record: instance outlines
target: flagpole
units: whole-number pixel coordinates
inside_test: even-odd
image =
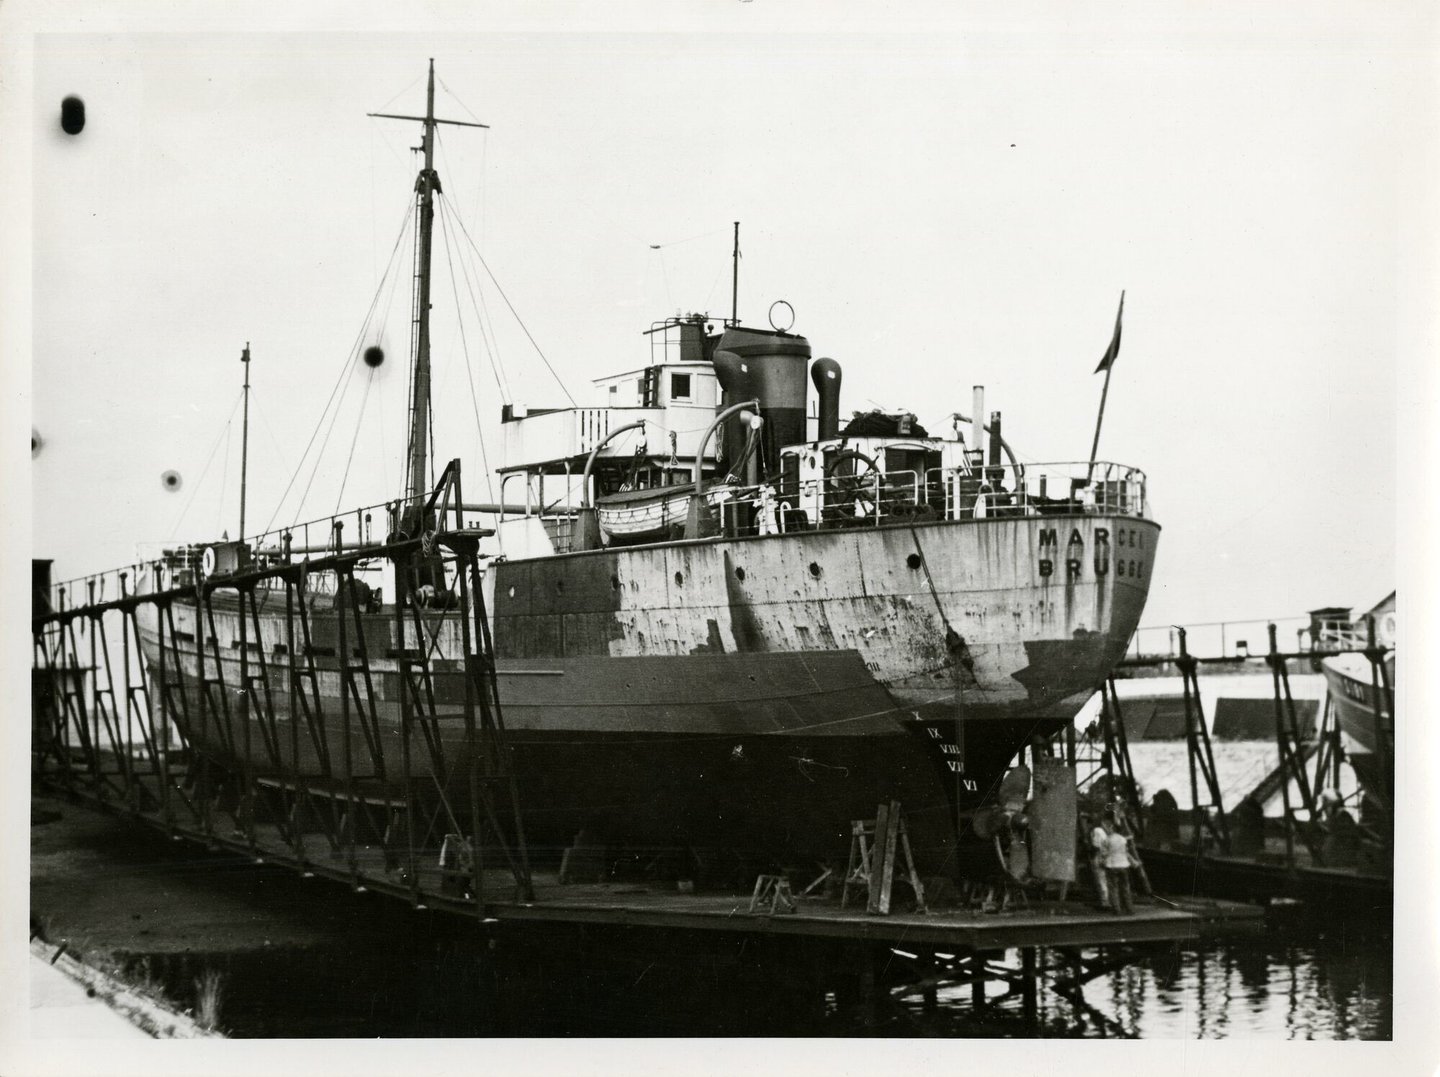
[[[1111,342],[1096,372],[1103,368],[1105,372],[1105,377],[1094,436],[1087,471],[1086,486],[1091,482],[1097,458],[1098,445],[1111,375],[1120,348],[1125,292],[1122,290],[1118,308],[1115,327]]]
[[[1097,417],[1097,422],[1090,455],[1086,483],[1090,482],[1097,457],[1098,444],[1111,375],[1113,368],[1113,363],[1106,368],[1101,400]]]

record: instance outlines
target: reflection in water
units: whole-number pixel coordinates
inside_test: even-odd
[[[1117,1017],[1127,1034],[1151,1038],[1388,1039],[1392,1034],[1392,956],[1390,939],[1361,940],[1338,934],[1297,938],[1278,937],[1231,941],[1199,949],[1162,953],[1089,984],[1085,996],[1092,1005]]]
[[[660,954],[637,937],[620,952],[613,948],[532,946],[503,943],[494,950],[479,936],[457,939],[447,931],[410,927],[351,946],[236,955],[135,955],[183,1001],[207,967],[225,975],[225,1029],[237,1037],[432,1036],[768,1036],[1131,1037],[1146,1039],[1383,1039],[1391,1037],[1391,943],[1317,936],[1244,939],[1191,949],[1157,947],[1136,962],[1101,975],[1084,986],[1085,1011],[1047,990],[1040,992],[1039,1028],[1026,1029],[1015,998],[976,1018],[970,985],[942,987],[936,1009],[925,1010],[918,992],[901,997],[890,1011],[868,1016],[832,996],[819,1008],[800,1005],[806,982],[778,976],[774,963],[696,961],[693,951]],[[1049,952],[1045,979],[1053,981],[1066,969],[1061,953]],[[991,984],[992,1004],[1004,990]]]

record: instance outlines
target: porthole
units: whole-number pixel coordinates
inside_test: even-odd
[[[510,599],[514,599],[516,595],[516,588],[513,586],[509,586],[507,594]]]
[[[674,579],[676,586],[683,586],[684,577],[682,572],[678,571],[674,574]]]
[[[565,588],[564,581],[563,579],[557,579],[555,582],[555,592],[559,594],[563,593]]]
[[[822,573],[822,569],[818,563],[812,561],[809,565],[809,572],[812,578],[819,579]]]
[[[744,582],[746,575],[744,568],[737,566],[734,571],[737,581]]]
[[[917,570],[921,568],[922,562],[921,556],[917,553],[912,553],[907,556],[906,563],[911,570]]]
[[[618,591],[621,590],[621,582],[618,576],[612,575],[611,580],[611,584],[612,590]]]

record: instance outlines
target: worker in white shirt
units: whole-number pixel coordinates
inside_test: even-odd
[[[1093,828],[1089,831],[1089,861],[1095,881],[1099,905],[1102,909],[1110,906],[1109,889],[1104,861],[1109,835],[1102,817],[1096,815]]]
[[[1108,878],[1111,906],[1117,914],[1127,915],[1132,913],[1130,870],[1134,862],[1131,853],[1131,840],[1114,821],[1109,828],[1105,846],[1104,865]]]

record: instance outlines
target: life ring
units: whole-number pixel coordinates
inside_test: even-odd
[[[217,556],[213,546],[207,546],[204,550],[201,562],[202,576],[209,577],[214,573],[217,562]]]
[[[1377,642],[1387,646],[1393,646],[1396,636],[1396,616],[1395,612],[1389,612],[1380,619],[1377,626]]]

